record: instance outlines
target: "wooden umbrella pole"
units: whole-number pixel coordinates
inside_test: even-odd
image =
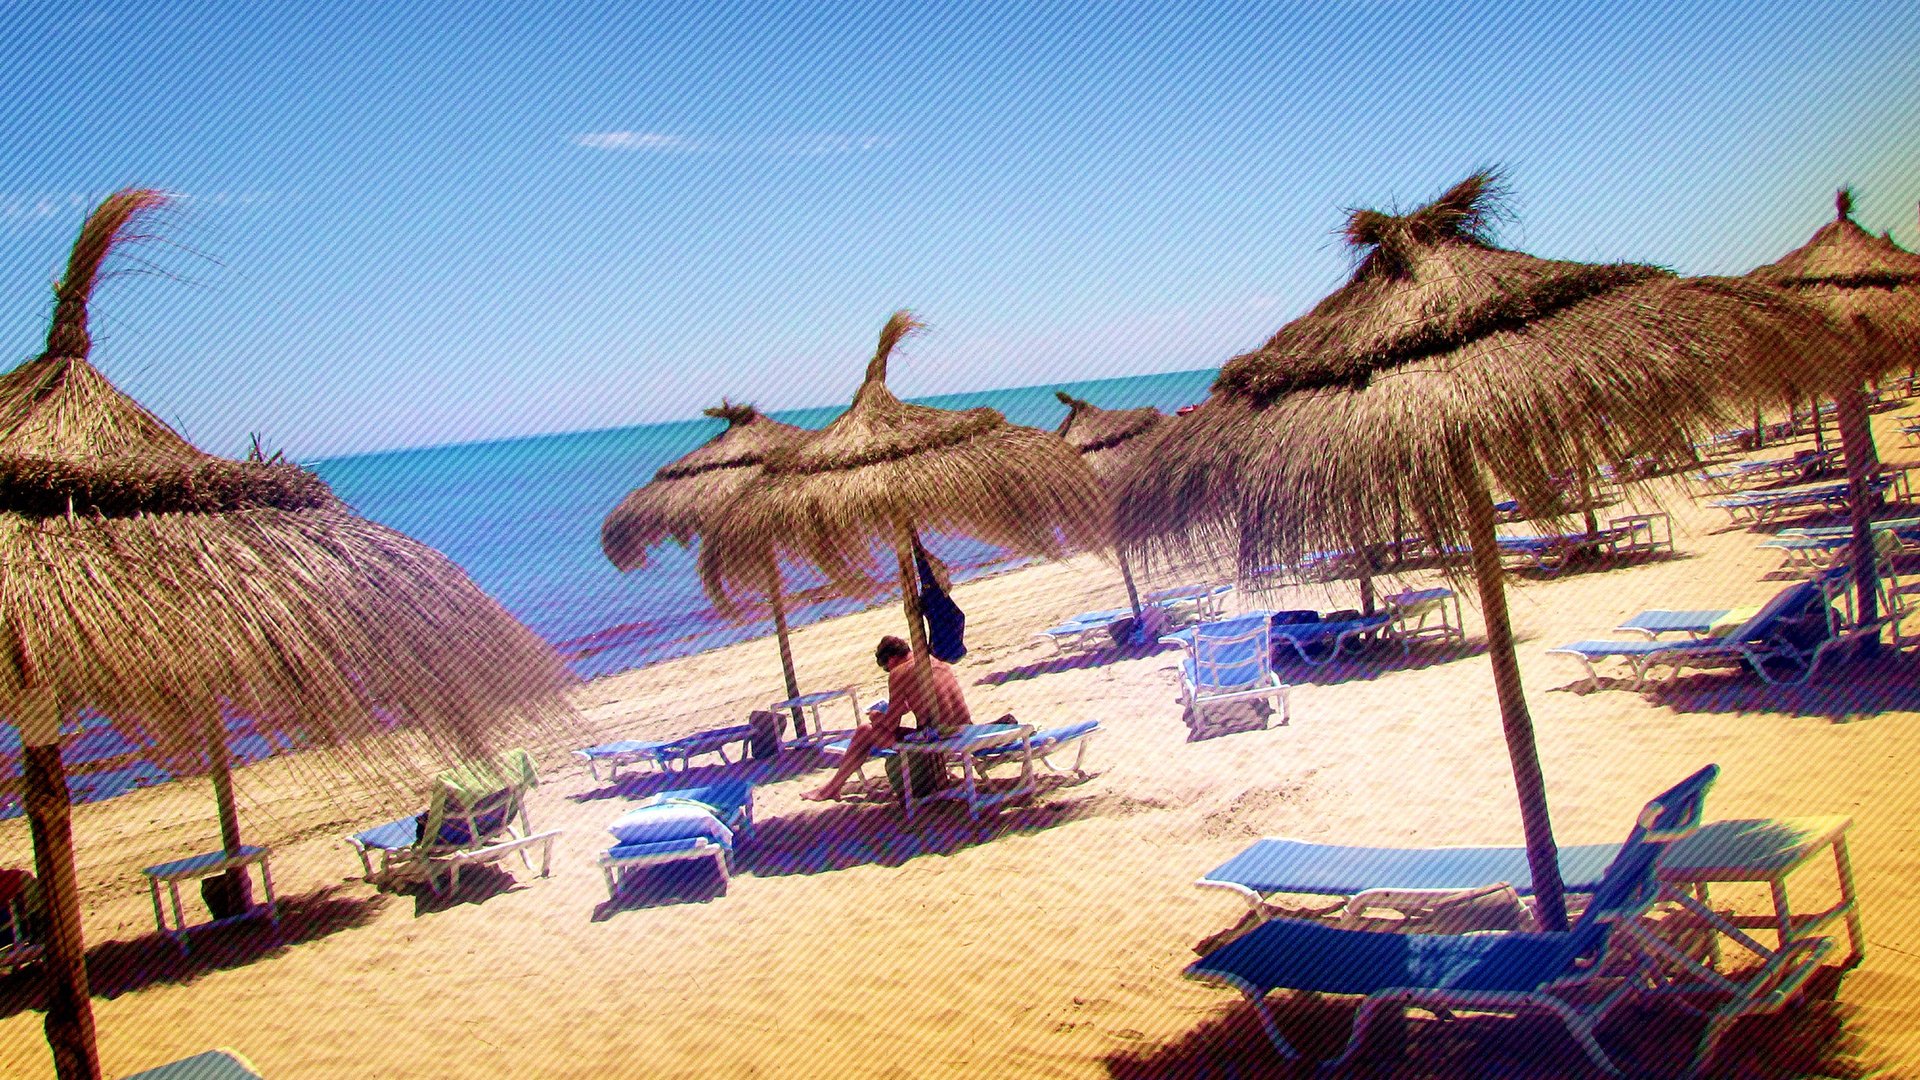
[[[938,727],[938,704],[934,696],[930,653],[918,594],[917,569],[914,564],[913,553],[916,536],[910,526],[896,525],[895,543],[903,595],[903,605],[908,625],[920,707],[916,712],[920,726],[925,728]]]
[[[1130,608],[1137,624],[1144,614],[1135,582],[1124,554],[1116,553],[1119,567],[1127,593]]]
[[[1489,493],[1469,452],[1464,447],[1455,449],[1450,464],[1465,503],[1470,550],[1484,618],[1488,647],[1518,797],[1539,918],[1546,931],[1567,930],[1565,898],[1532,723],[1524,696],[1504,592],[1503,573],[1496,537],[1496,513]]]
[[[209,709],[203,721],[209,761],[209,774],[216,802],[223,853],[229,857],[240,855],[242,845],[226,730],[221,710],[216,706]],[[228,909],[215,915],[239,915],[248,905],[247,871],[241,867],[231,867],[223,874],[219,888],[224,890]]]
[[[1856,590],[1856,611],[1858,623],[1865,624],[1878,616],[1878,562],[1871,533],[1870,520],[1874,499],[1870,484],[1875,467],[1872,459],[1870,423],[1864,393],[1857,385],[1843,390],[1836,397],[1836,419],[1847,467],[1849,517],[1851,532],[1849,560]],[[1869,658],[1878,652],[1880,641],[1878,633],[1861,638],[1858,655]]]
[[[1756,402],[1754,407],[1753,444],[1754,449],[1762,449],[1765,444],[1765,430],[1764,419],[1760,405]]]
[[[74,859],[70,796],[61,759],[58,703],[48,691],[27,691],[18,717],[23,746],[23,803],[29,820],[39,884],[47,916],[47,939],[44,959],[47,1000],[45,1030],[59,1080],[98,1080],[102,1077],[91,1005]]]
[[[210,709],[203,722],[209,761],[209,773],[217,805],[223,851],[229,857],[239,854],[241,846],[237,807],[234,794],[230,758],[227,747],[226,732],[221,711],[215,707]]]
[[[1595,509],[1596,502],[1594,476],[1583,463],[1575,469],[1579,491],[1580,503],[1587,537],[1591,539],[1598,536],[1599,527]]]
[[[768,598],[775,626],[778,647],[788,700],[797,699],[800,695],[789,638],[789,630],[779,577],[777,569],[768,587]],[[795,706],[790,710],[796,738],[806,736],[802,707]]]

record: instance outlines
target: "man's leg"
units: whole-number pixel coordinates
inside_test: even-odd
[[[801,798],[810,801],[827,801],[836,799],[845,783],[864,763],[876,738],[876,733],[870,724],[861,724],[851,737],[841,765],[830,780],[819,788],[802,794]]]

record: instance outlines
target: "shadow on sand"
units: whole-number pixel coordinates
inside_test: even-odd
[[[697,765],[684,771],[628,771],[612,782],[568,797],[571,802],[582,803],[614,799],[639,799],[663,791],[696,787],[731,779],[743,779],[755,785],[774,784],[821,768],[830,762],[818,753],[808,750],[785,751],[771,759],[749,759],[728,764]]]
[[[1416,1077],[1521,1080],[1601,1076],[1558,1023],[1545,1017],[1462,1016],[1443,1022],[1416,1011],[1396,1041],[1392,1025],[1376,1025],[1364,1055],[1340,1075],[1358,1078]],[[1838,969],[1827,968],[1815,975],[1802,999],[1776,1015],[1743,1019],[1725,1034],[1703,1076],[1758,1080],[1808,1076],[1858,1078],[1873,1071],[1860,1060],[1862,1041],[1848,1029],[1852,1009],[1833,1000],[1841,978]],[[1270,1077],[1303,1078],[1315,1075],[1312,1066],[1284,1062],[1266,1038],[1252,1010],[1239,1003],[1220,1009],[1181,1038],[1155,1048],[1119,1050],[1103,1059],[1109,1075],[1119,1080],[1248,1080]],[[1600,1032],[1601,1044],[1634,1075],[1678,1076],[1699,1032],[1701,1022],[1671,1008],[1654,1009],[1624,1005]],[[1281,993],[1268,1001],[1287,1040],[1315,1062],[1328,1059],[1343,1051],[1358,1000]]]
[[[335,885],[279,899],[280,925],[277,931],[262,919],[193,932],[188,940],[192,951],[183,956],[174,942],[156,931],[133,939],[101,942],[87,949],[87,967],[93,996],[106,999],[158,985],[189,983],[209,972],[238,968],[281,953],[289,947],[369,924],[389,901],[382,895],[341,895],[347,887]],[[0,980],[0,1018],[44,1007],[44,991],[37,964]]]
[[[1398,646],[1390,643],[1374,646],[1358,654],[1347,654],[1324,664],[1312,665],[1303,662],[1291,646],[1283,646],[1273,667],[1288,684],[1333,685],[1356,682],[1370,682],[1399,672],[1414,671],[1482,655],[1487,651],[1484,639],[1476,638],[1464,643],[1416,645],[1410,654],[1403,654]]]
[[[1650,690],[1648,696],[1656,702],[1683,713],[1781,713],[1796,717],[1824,718],[1837,723],[1853,722],[1893,711],[1911,711],[1920,707],[1920,688],[1915,685],[1915,662],[1911,655],[1896,652],[1889,643],[1874,660],[1826,661],[1812,682],[1804,686],[1770,686],[1748,673],[1708,672],[1689,675]]]
[[[988,673],[975,680],[975,685],[995,686],[1061,672],[1099,668],[1112,663],[1155,656],[1162,653],[1179,651],[1179,646],[1156,644],[1128,647],[1109,645],[1083,651],[1063,654],[1010,669]]]
[[[1093,812],[1090,796],[1060,797],[1060,793],[1095,778],[1043,774],[1037,778],[1037,789],[1027,801],[985,813],[978,822],[969,818],[963,805],[947,801],[916,809],[914,821],[908,822],[898,805],[887,794],[885,781],[873,781],[860,801],[845,801],[756,823],[754,842],[739,854],[740,868],[761,877],[822,873],[864,865],[897,866],[922,855],[946,855],[1011,834],[1036,833],[1074,820]]]

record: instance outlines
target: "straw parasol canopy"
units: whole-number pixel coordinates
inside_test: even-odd
[[[1732,280],[1679,278],[1655,266],[1549,261],[1497,246],[1491,229],[1502,213],[1500,178],[1482,171],[1413,213],[1351,212],[1345,237],[1360,258],[1348,282],[1274,335],[1262,348],[1226,363],[1203,407],[1158,426],[1115,496],[1122,549],[1161,556],[1223,545],[1236,552],[1242,576],[1272,564],[1297,565],[1308,552],[1396,540],[1401,522],[1417,523],[1436,546],[1470,549],[1539,898],[1549,924],[1565,922],[1544,788],[1506,614],[1490,484],[1529,505],[1555,505],[1556,478],[1644,452],[1678,460],[1758,384],[1786,384],[1788,371],[1810,349],[1835,342],[1822,316],[1780,291]]]
[[[1836,218],[1820,227],[1805,245],[1750,273],[1748,278],[1787,290],[1824,311],[1854,336],[1854,346],[1828,367],[1810,369],[1810,380],[1832,392],[1849,475],[1849,504],[1854,536],[1849,558],[1854,566],[1858,613],[1863,622],[1877,615],[1878,588],[1869,521],[1873,501],[1868,485],[1878,461],[1868,416],[1865,382],[1899,367],[1911,367],[1920,355],[1920,257],[1901,248],[1889,237],[1876,237],[1852,220],[1852,191],[1842,187],[1836,195]],[[1816,398],[1815,423],[1819,422]]]
[[[1143,443],[1140,438],[1166,418],[1165,414],[1153,407],[1112,410],[1101,408],[1061,390],[1055,395],[1070,411],[1056,431],[1081,456],[1105,489],[1110,490]],[[1130,606],[1137,620],[1141,613],[1138,591],[1126,560],[1122,557],[1119,563]]]
[[[657,470],[651,482],[629,493],[606,517],[601,530],[602,549],[616,568],[626,573],[645,565],[649,550],[671,538],[685,547],[706,532],[709,520],[762,475],[761,467],[770,451],[810,435],[808,430],[769,418],[750,405],[723,402],[704,411],[706,416],[726,421],[728,427],[696,449]],[[770,576],[763,585],[773,616],[788,700],[800,697],[800,691],[792,657],[784,600],[778,576]],[[798,735],[804,735],[802,710],[796,706],[790,711]]]
[[[926,656],[925,631],[919,618],[912,553],[920,532],[932,530],[970,535],[1022,555],[1054,558],[1107,545],[1108,507],[1093,474],[1069,445],[1053,433],[1010,424],[989,407],[954,411],[901,402],[886,387],[887,364],[896,345],[921,325],[904,309],[888,319],[865,377],[848,410],[813,437],[769,452],[764,465],[764,481],[741,493],[704,538],[700,567],[709,594],[725,609],[734,606],[731,594],[743,585],[752,590],[783,557],[804,560],[820,568],[841,590],[870,595],[875,581],[859,568],[869,564],[875,541],[894,548],[916,658]]]
[[[693,451],[659,469],[649,483],[629,493],[604,519],[601,534],[603,551],[616,568],[625,573],[645,566],[650,549],[670,539],[686,547],[704,531],[704,524],[718,506],[732,499],[744,485],[755,477],[768,452],[809,433],[804,429],[771,419],[749,404],[723,403],[703,411],[706,416],[726,421],[728,427]]]
[[[1836,194],[1836,218],[1820,227],[1808,242],[1774,262],[1750,272],[1751,279],[1791,290],[1827,311],[1862,337],[1864,347],[1851,353],[1854,370],[1869,378],[1909,364],[1920,354],[1920,255],[1904,250],[1888,236],[1876,237],[1852,220],[1853,196],[1845,187]]]
[[[1056,398],[1069,408],[1069,413],[1056,431],[1083,459],[1104,484],[1119,475],[1123,466],[1142,445],[1137,439],[1165,419],[1166,415],[1156,408],[1104,409],[1062,391],[1056,391]]]
[[[551,730],[571,714],[562,694],[572,679],[551,650],[434,549],[353,514],[316,475],[281,461],[231,461],[202,452],[108,382],[88,361],[87,303],[108,253],[143,236],[139,229],[167,200],[158,192],[127,189],[107,198],[87,219],[60,283],[45,352],[0,378],[0,616],[0,716],[20,728],[24,747],[24,793],[50,916],[48,1035],[60,1076],[97,1077],[72,860],[68,796],[61,768],[58,727],[82,709],[102,714],[146,753],[179,774],[212,773],[220,801],[223,846],[239,850],[221,712],[232,708],[302,747],[354,742],[358,753],[298,763],[374,782],[421,747],[465,758]]]

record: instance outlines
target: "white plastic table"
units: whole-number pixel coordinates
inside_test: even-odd
[[[1769,930],[1778,935],[1780,948],[1798,938],[1810,936],[1838,918],[1846,921],[1851,951],[1846,963],[1849,967],[1864,956],[1865,941],[1846,840],[1851,818],[1836,816],[1775,819],[1739,819],[1714,822],[1668,848],[1658,864],[1658,879],[1678,898],[1708,907],[1710,884],[1744,882],[1768,884],[1774,909],[1770,915],[1733,915],[1728,921],[1738,928]],[[1787,878],[1824,851],[1832,852],[1839,895],[1838,902],[1819,912],[1795,914],[1787,893]]]
[[[851,732],[852,728],[828,732],[824,730],[820,718],[821,705],[843,698],[848,699],[851,703],[856,728],[861,718],[861,713],[856,686],[847,686],[838,689],[811,693],[772,703],[768,708],[776,712],[792,709],[805,709],[812,718],[812,734],[796,730],[796,737],[783,745],[787,748],[797,749],[814,747]]]
[[[188,951],[187,934],[190,930],[205,929],[265,915],[276,930],[279,924],[269,864],[271,848],[244,845],[236,855],[229,856],[222,852],[203,854],[144,868],[141,872],[148,878],[157,926],[162,933],[174,940],[184,954]],[[259,865],[266,900],[239,914],[190,926],[184,922],[179,887],[181,881],[202,879],[221,874],[230,868]],[[162,882],[167,885],[170,895],[174,926],[168,927],[160,893]]]

